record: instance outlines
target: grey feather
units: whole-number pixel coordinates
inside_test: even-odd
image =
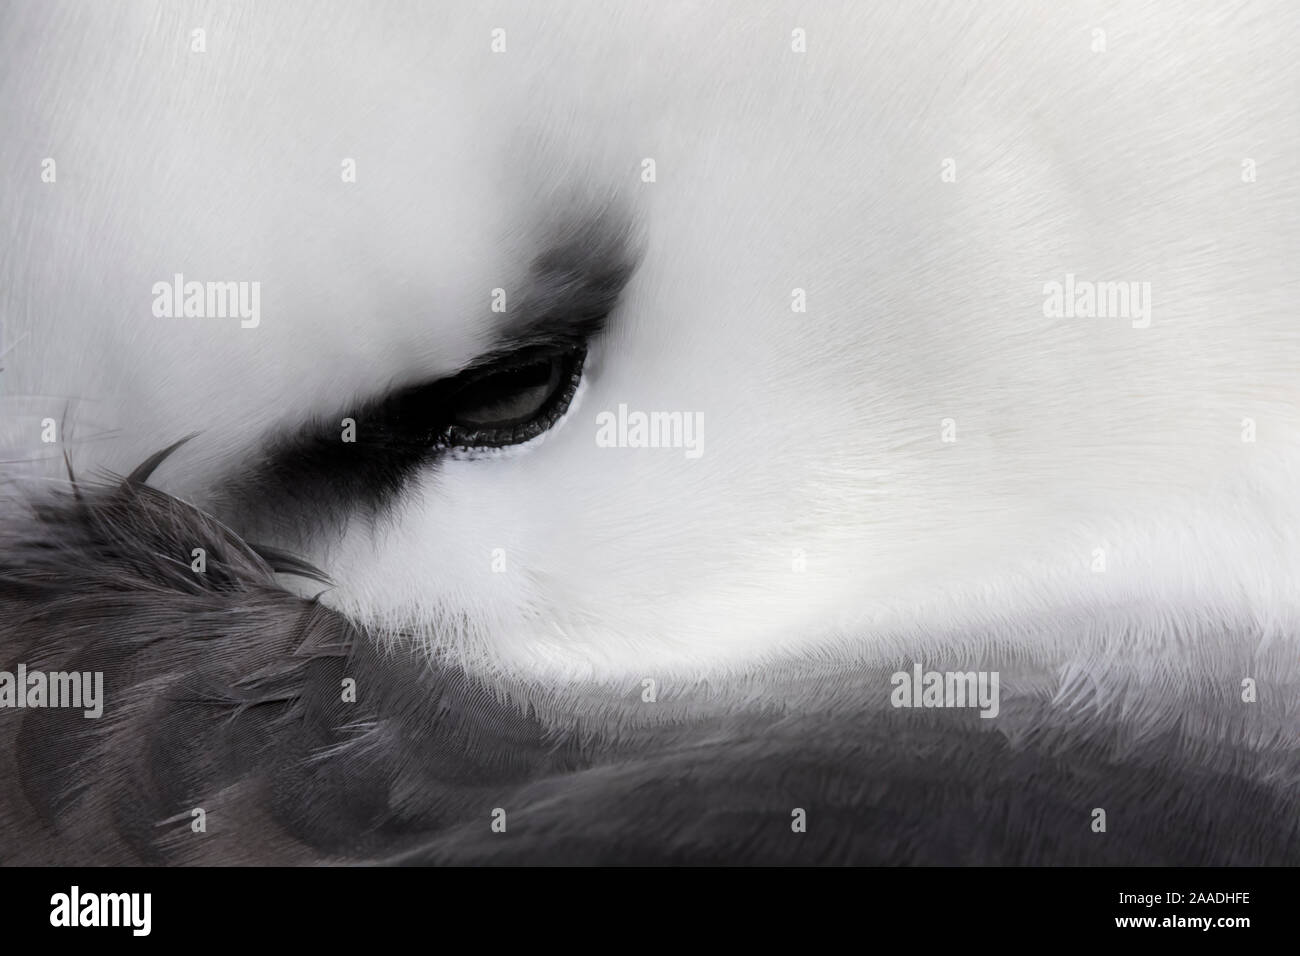
[[[893,710],[881,693],[895,664],[825,661],[668,694],[649,718],[638,688],[564,691],[487,685],[404,644],[390,654],[339,614],[283,589],[274,572],[320,575],[297,558],[248,545],[227,526],[142,483],[159,456],[126,481],[46,495],[0,520],[0,666],[103,672],[106,703],[101,720],[67,709],[0,710],[0,860],[9,864],[493,863],[1300,864],[1300,758],[1285,734],[1293,709],[1208,722],[1233,733],[1191,733],[1179,722],[1141,729],[1058,705],[1030,679],[1009,675],[1001,720],[987,723],[968,710]],[[192,572],[188,555],[199,546],[207,552],[207,572]],[[1105,806],[1109,831],[1092,832],[1089,813]],[[807,833],[790,828],[794,808],[807,812]],[[356,702],[344,701],[343,679],[356,680]],[[490,826],[498,807],[506,813],[505,833]],[[201,808],[206,830],[191,826]]]

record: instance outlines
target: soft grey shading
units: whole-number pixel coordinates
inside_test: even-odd
[[[1296,746],[1274,746],[1295,710],[1261,707],[1232,718],[1233,696],[1209,694],[1182,711],[1202,714],[1199,731],[1183,719],[1163,727],[1101,719],[1097,709],[1061,706],[1028,675],[1005,669],[1000,716],[983,721],[974,710],[895,710],[888,705],[889,671],[911,667],[827,660],[705,688],[666,689],[660,703],[642,703],[640,685],[601,693],[485,686],[454,668],[402,650],[386,655],[342,617],[281,587],[276,572],[310,573],[289,556],[253,547],[207,515],[143,484],[159,455],[122,483],[81,483],[9,511],[0,524],[0,665],[104,671],[106,706],[100,721],[71,710],[0,710],[0,860],[8,864],[499,863],[558,864],[1300,864]],[[189,568],[194,547],[207,549],[207,573]],[[1092,808],[1106,809],[1107,833],[1090,829]],[[793,808],[807,811],[807,833],[791,830]],[[357,680],[357,703],[343,702],[342,681]],[[506,810],[506,833],[491,831],[493,809]],[[195,807],[206,812],[206,833],[190,829]]]

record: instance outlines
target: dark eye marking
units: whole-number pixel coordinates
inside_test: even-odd
[[[403,491],[411,479],[453,449],[500,448],[525,442],[554,427],[569,407],[585,370],[588,343],[603,332],[636,265],[637,247],[628,221],[606,214],[557,233],[551,246],[533,261],[527,283],[494,348],[452,375],[398,388],[361,403],[345,403],[309,423],[278,434],[265,443],[251,466],[232,474],[216,493],[213,509],[239,530],[291,540],[304,533],[304,528],[358,508],[377,512]],[[345,418],[355,422],[355,440],[343,441],[340,426]]]
[[[550,429],[566,412],[580,383],[586,352],[585,346],[549,354],[545,353],[519,356],[511,360],[473,370],[448,397],[448,444],[464,447],[494,447],[525,442]]]
[[[481,362],[450,378],[396,392],[364,416],[369,440],[390,454],[433,454],[449,448],[495,448],[526,442],[551,428],[564,415],[580,383],[587,346],[585,345],[536,346]],[[362,419],[358,419],[357,444],[361,444]]]

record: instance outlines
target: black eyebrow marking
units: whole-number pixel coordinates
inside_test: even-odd
[[[458,371],[429,382],[403,387],[351,405],[341,403],[331,414],[319,415],[303,426],[274,434],[264,442],[251,465],[231,474],[214,493],[214,511],[233,527],[297,544],[313,530],[342,514],[361,509],[376,517],[402,493],[416,473],[434,464],[449,449],[433,440],[440,411],[463,375],[525,353],[549,354],[578,349],[603,332],[640,258],[630,219],[603,215],[575,221],[571,227],[554,231],[545,250],[533,260],[516,307],[509,309],[494,346]],[[341,441],[343,418],[356,420],[356,442]]]
[[[584,220],[576,227],[555,237],[549,247],[533,261],[520,307],[505,314],[511,317],[500,334],[499,345],[472,364],[488,364],[502,357],[529,348],[554,348],[577,347],[602,333],[623,289],[634,272],[638,257],[628,220],[611,221],[608,216]]]

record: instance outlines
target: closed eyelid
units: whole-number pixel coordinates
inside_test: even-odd
[[[359,508],[376,514],[401,494],[415,475],[434,465],[453,445],[432,440],[456,388],[476,372],[530,356],[584,352],[589,342],[606,330],[639,259],[630,221],[605,215],[553,233],[545,250],[533,259],[517,305],[509,310],[491,348],[455,372],[424,383],[390,389],[367,400],[340,405],[303,426],[287,427],[263,440],[252,466],[227,476],[217,492],[221,513],[247,530],[302,533],[304,522],[320,524]],[[340,441],[340,420],[355,420],[356,442]]]

